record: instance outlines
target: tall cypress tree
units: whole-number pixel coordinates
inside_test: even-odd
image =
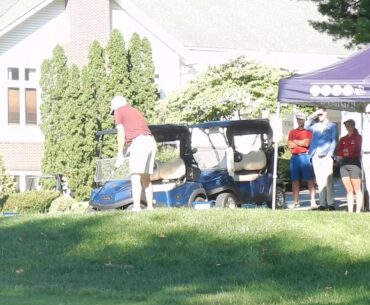
[[[74,175],[76,178],[76,188],[78,180],[79,185],[75,193],[77,199],[84,199],[88,198],[92,187],[94,174],[96,153],[97,149],[96,132],[107,127],[107,122],[109,119],[109,104],[110,98],[107,93],[107,80],[104,55],[104,50],[97,41],[94,41],[90,47],[88,64],[82,69],[81,80],[81,119],[83,123],[80,127],[81,129],[81,141],[79,144],[83,157],[80,170],[75,169]]]
[[[157,93],[157,89],[154,80],[155,73],[155,69],[153,60],[152,55],[152,50],[150,42],[145,36],[141,42],[141,54],[143,74],[142,85],[139,98],[142,101],[144,110],[148,117],[148,121],[154,115],[153,110],[158,96]]]
[[[65,93],[64,102],[64,113],[67,123],[64,128],[65,133],[69,135],[64,138],[63,144],[65,148],[65,156],[68,161],[66,165],[65,174],[68,179],[68,185],[72,192],[72,193],[79,194],[78,189],[80,186],[78,173],[82,166],[84,159],[84,152],[82,148],[84,139],[84,132],[85,116],[83,106],[81,102],[81,88],[80,71],[76,65],[72,65],[68,72],[68,87]]]
[[[130,99],[133,105],[139,108],[145,115],[149,122],[153,112],[154,105],[156,98],[156,88],[154,82],[154,64],[152,58],[152,53],[149,40],[145,38],[142,41],[138,34],[134,33],[131,38],[129,44],[128,56],[129,60],[129,67],[131,86],[131,90]]]
[[[140,36],[136,33],[134,33],[131,38],[129,42],[128,53],[129,73],[130,81],[130,94],[129,98],[132,105],[137,107],[142,111],[142,101],[138,100],[141,89],[142,72],[141,65],[141,41]]]
[[[65,92],[68,86],[67,78],[68,76],[67,59],[63,50],[60,46],[56,46],[50,60],[46,60],[42,63],[41,70],[40,87],[42,91],[42,98],[43,102],[41,106],[41,129],[45,137],[44,148],[44,157],[42,163],[42,170],[44,174],[64,173],[65,169],[64,146],[63,148],[62,141],[64,135],[62,130],[65,123],[64,116],[61,110],[63,98]]]
[[[67,176],[69,184],[77,199],[87,199],[90,193],[93,181],[97,148],[96,131],[113,127],[113,119],[109,112],[110,101],[113,96],[119,94],[127,96],[132,103],[144,112],[146,117],[149,118],[155,102],[154,70],[149,41],[145,39],[141,40],[138,34],[134,34],[130,42],[130,48],[129,52],[125,50],[125,45],[122,35],[118,30],[113,30],[106,51],[96,41],[91,44],[89,52],[88,64],[80,72],[76,66],[67,67],[67,59],[62,48],[58,46],[54,49],[52,58],[44,61],[41,68],[42,73],[40,83],[43,103],[41,109],[42,123],[41,127],[45,137],[45,153],[42,165],[43,173],[60,173]],[[112,157],[116,152],[116,141],[112,136],[106,143],[103,151],[104,157]]]
[[[112,97],[115,95],[119,95],[128,96],[130,91],[130,83],[128,67],[128,63],[127,52],[125,48],[125,43],[122,35],[120,31],[116,29],[114,29],[111,34],[106,49],[108,72],[108,85],[107,83],[108,92],[111,93]]]

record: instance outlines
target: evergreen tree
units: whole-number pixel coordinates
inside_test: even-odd
[[[141,66],[143,70],[143,76],[141,90],[138,98],[143,104],[143,108],[149,121],[152,118],[154,114],[153,112],[156,101],[158,97],[154,78],[155,74],[155,69],[153,60],[152,55],[152,51],[150,42],[145,36],[141,43],[141,56],[142,62]]]
[[[53,51],[52,58],[43,62],[41,68],[40,87],[42,91],[42,98],[43,102],[41,106],[41,129],[45,137],[44,146],[44,157],[42,163],[42,170],[44,174],[64,173],[65,167],[64,149],[62,142],[65,135],[62,132],[65,122],[61,109],[63,101],[63,97],[68,85],[67,79],[68,75],[67,60],[63,49],[58,45]],[[47,179],[43,181],[47,184]]]
[[[85,117],[83,104],[81,102],[81,88],[80,71],[76,65],[72,65],[68,72],[68,87],[65,93],[64,100],[64,112],[65,118],[68,123],[64,126],[64,133],[68,135],[63,143],[65,150],[65,156],[68,161],[65,170],[65,176],[67,177],[68,185],[72,192],[75,194],[80,185],[78,178],[79,178],[78,173],[82,166],[84,158],[84,152],[82,148],[84,139],[83,127],[85,123]]]
[[[125,43],[122,35],[120,31],[116,29],[114,29],[111,34],[106,48],[108,72],[108,85],[107,83],[108,91],[113,96],[118,95],[129,96],[130,90],[130,84],[128,67],[128,63],[127,52],[125,48]]]
[[[150,43],[146,38],[141,40],[139,34],[134,33],[130,40],[128,53],[131,88],[130,97],[129,99],[132,105],[137,107],[141,111],[143,112],[145,117],[150,121],[155,103],[156,97],[156,88],[154,82],[154,65],[152,59],[152,55]]]
[[[327,17],[324,21],[319,21],[311,20],[310,23],[315,29],[321,32],[325,32],[333,36],[334,40],[342,38],[346,38],[350,40],[347,46],[350,47],[361,44],[370,43],[370,0],[366,0],[310,0],[318,3],[318,9],[321,14]]]
[[[109,114],[110,102],[113,96],[119,94],[127,96],[133,105],[148,113],[152,111],[155,99],[154,69],[149,42],[145,38],[142,42],[136,33],[131,42],[131,56],[126,52],[123,37],[119,31],[113,30],[106,51],[95,40],[91,45],[89,50],[88,63],[80,72],[76,65],[68,69],[66,57],[62,48],[58,46],[54,49],[52,58],[44,61],[41,68],[40,86],[42,91],[42,100],[41,113],[42,123],[41,127],[45,137],[45,152],[42,167],[43,174],[60,173],[67,177],[69,186],[77,199],[88,199],[93,182],[97,149],[96,131],[113,128],[113,117]],[[104,145],[103,156],[109,158],[116,154],[116,142],[114,137],[108,138]]]
[[[142,71],[141,66],[141,41],[140,36],[136,33],[134,33],[131,38],[129,42],[128,53],[129,75],[130,79],[130,94],[129,99],[132,106],[137,106],[141,111],[141,102],[137,98],[140,92],[141,88]]]
[[[104,56],[104,49],[95,40],[90,47],[87,66],[82,69],[81,78],[81,107],[80,111],[82,123],[80,125],[80,129],[79,139],[82,141],[74,144],[79,148],[83,159],[79,161],[81,168],[72,168],[74,180],[69,182],[75,191],[75,195],[77,199],[85,199],[89,197],[93,183],[96,153],[97,149],[96,131],[108,128],[109,116],[109,109],[110,97],[107,92],[107,80]]]

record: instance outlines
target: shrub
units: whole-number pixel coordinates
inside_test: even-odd
[[[13,176],[9,175],[5,167],[2,156],[0,156],[0,204],[6,199],[7,195],[14,192],[15,190],[15,181]]]
[[[71,209],[73,205],[74,204],[78,202],[74,199],[69,197],[63,196],[59,196],[61,197],[56,198],[51,204],[49,208],[49,213],[63,213],[70,212]]]
[[[284,184],[285,188],[289,191],[291,189],[291,185],[292,183],[290,175],[290,160],[291,154],[288,148],[285,148],[284,152],[279,156],[278,161],[278,169],[277,169],[279,177]]]
[[[52,201],[57,198],[60,194],[59,192],[47,191],[26,191],[28,192],[10,194],[4,203],[3,203],[2,210],[6,211],[19,212],[46,212],[48,209]]]

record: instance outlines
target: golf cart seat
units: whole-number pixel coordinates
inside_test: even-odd
[[[194,156],[199,168],[204,169],[213,169],[226,168],[225,156],[225,152],[228,146],[228,141],[223,128],[215,127],[211,127],[207,130],[199,129],[194,129],[192,132],[192,147],[194,147],[198,150]]]
[[[185,177],[186,171],[186,167],[184,161],[180,158],[176,158],[163,163],[158,164],[157,168],[156,168],[151,176],[151,180],[153,183],[153,191],[167,191],[172,189],[178,185],[181,179]]]
[[[266,154],[261,150],[251,151],[246,154],[240,154],[241,161],[237,162],[233,162],[231,170],[235,181],[252,181],[257,179],[261,175],[261,171],[266,168],[267,162]],[[230,168],[229,171],[230,173]]]

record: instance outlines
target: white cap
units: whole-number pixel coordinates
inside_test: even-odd
[[[296,119],[300,119],[305,120],[306,117],[304,113],[298,113],[295,115]]]
[[[125,97],[121,96],[116,96],[112,99],[110,109],[110,114],[113,114],[115,110],[123,106],[127,105],[127,101]]]

